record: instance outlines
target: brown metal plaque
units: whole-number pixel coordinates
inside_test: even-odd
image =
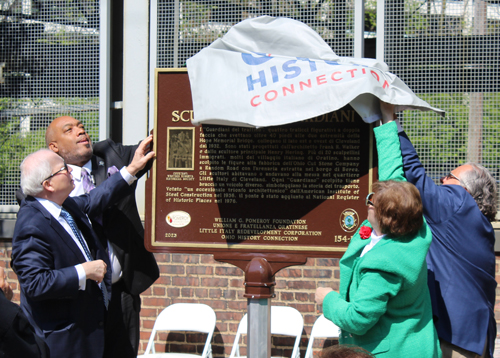
[[[145,238],[146,247],[153,252],[197,253],[240,254],[288,254],[312,257],[340,257],[347,247],[352,235],[366,217],[365,198],[375,177],[374,139],[371,125],[364,123],[354,110],[349,107],[315,118],[292,124],[262,128],[210,125],[194,126],[191,94],[188,76],[186,70],[158,69],[156,75],[154,146],[157,157],[147,183],[146,233]]]

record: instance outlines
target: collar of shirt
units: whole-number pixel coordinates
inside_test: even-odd
[[[60,215],[62,207],[59,205],[49,200],[41,198],[34,198],[56,219],[62,226],[65,230],[72,238],[76,245],[78,246],[82,253],[84,258],[88,261],[84,250],[80,242],[76,237],[71,228],[65,219]],[[80,231],[80,234],[83,238],[83,233],[82,235]]]
[[[90,159],[83,167],[76,166],[74,165],[68,164],[68,166],[72,168],[72,174],[74,181],[75,187],[71,193],[70,192],[70,196],[77,196],[85,194],[85,193],[81,179],[82,177],[82,170],[87,170],[89,174],[92,172],[92,164]]]
[[[46,199],[35,197],[36,200],[55,218],[59,220],[60,215],[62,207],[59,205],[47,199]]]
[[[360,256],[361,257],[371,250],[384,236],[386,236],[387,235],[383,234],[379,236],[376,235],[374,231],[373,232],[372,230],[370,243],[365,246]]]

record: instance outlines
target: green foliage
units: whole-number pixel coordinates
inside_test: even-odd
[[[441,94],[434,94],[420,95],[418,96],[433,106],[447,111],[444,119],[432,112],[408,111],[404,113],[403,126],[415,147],[423,164],[427,168],[435,168],[454,167],[464,164],[469,161],[468,157],[470,100],[468,94],[454,93],[445,93]],[[499,167],[498,152],[500,148],[500,120],[500,110],[498,104],[500,100],[500,93],[484,93],[483,98],[482,131],[481,135],[482,153],[481,164],[494,171]],[[473,120],[481,120],[481,118],[473,118]]]
[[[31,152],[30,148],[35,147],[41,148],[45,146],[44,139],[45,132],[40,130],[24,133],[20,131],[20,117],[15,117],[8,121],[2,121],[0,124],[0,185],[19,185],[19,175],[11,175],[19,172],[19,166],[22,160]]]
[[[410,35],[424,34],[428,33],[429,27],[428,16],[424,16],[420,11],[420,10],[424,3],[417,1],[412,2],[405,2],[405,34]]]
[[[367,31],[371,32],[376,31],[376,18],[377,4],[376,0],[366,0],[365,3],[365,13],[364,26],[364,30]]]
[[[63,115],[70,115],[82,121],[93,142],[99,139],[99,125],[98,98],[66,98],[38,99],[22,99],[0,98],[0,110],[7,110],[14,111],[19,108],[33,108],[33,115],[24,117],[18,116],[4,116],[0,121],[0,184],[4,193],[8,191],[14,192],[19,187],[19,166],[21,162],[28,154],[45,147],[45,133],[46,125],[50,120]],[[67,109],[63,112],[46,114],[36,114],[38,108],[51,108]],[[5,205],[15,204],[14,194],[8,195],[6,199],[2,197],[0,204]],[[68,113],[68,109],[86,109],[87,111]],[[95,111],[88,111],[94,107]],[[30,121],[29,125],[25,121]]]
[[[500,101],[500,93],[488,93],[484,95],[483,122],[483,164],[489,168],[500,168],[498,154],[500,148],[500,135],[499,137],[500,129],[500,109],[499,105]]]

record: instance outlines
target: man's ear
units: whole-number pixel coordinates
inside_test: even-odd
[[[53,186],[51,185],[49,180],[45,180],[42,184],[42,185],[44,189],[45,190],[51,192],[55,191],[54,190]]]
[[[54,152],[57,153],[59,152],[59,148],[58,147],[57,142],[51,142],[50,144],[49,142],[48,148]]]

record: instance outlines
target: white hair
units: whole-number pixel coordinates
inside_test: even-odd
[[[468,163],[464,165],[469,165],[473,168],[462,173],[460,178],[466,188],[473,197],[482,213],[488,218],[490,222],[495,220],[497,209],[497,191],[496,180],[488,170],[482,165],[475,163]]]
[[[35,196],[43,191],[42,182],[52,174],[52,166],[49,159],[49,154],[54,154],[50,149],[42,149],[29,155],[24,159],[20,165],[21,177],[21,189],[25,195]]]

